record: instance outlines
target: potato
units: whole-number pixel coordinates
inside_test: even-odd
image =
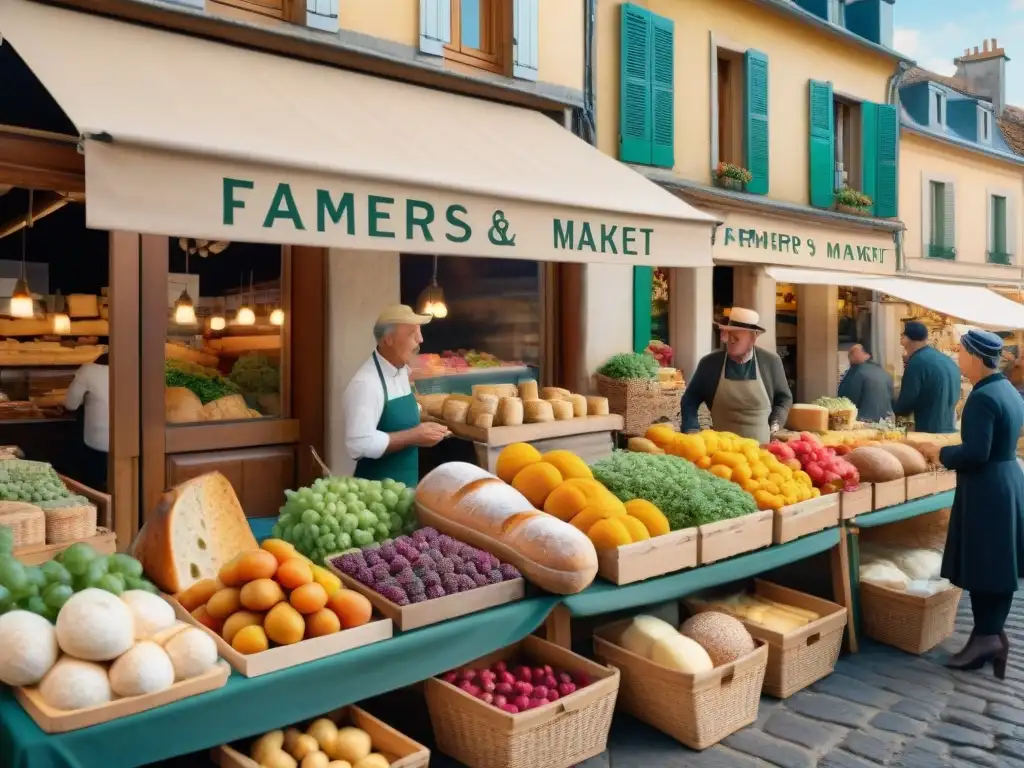
[[[298,763],[293,757],[283,750],[277,750],[266,755],[260,764],[265,768],[297,768]]]
[[[250,754],[253,760],[261,764],[265,756],[273,752],[280,751],[284,745],[285,735],[283,731],[275,730],[265,734],[255,741],[251,747]]]
[[[309,753],[301,762],[301,768],[327,768],[330,761],[327,755],[321,751]]]
[[[361,729],[352,727],[339,728],[335,741],[334,748],[331,758],[337,760],[345,760],[354,764],[368,756],[372,749],[372,741],[370,735]]]
[[[372,753],[355,764],[352,768],[390,768],[390,761],[383,755],[379,753]]]
[[[285,730],[284,734],[283,747],[284,750],[290,753],[294,751],[295,744],[299,736],[303,735],[300,729],[292,727]]]
[[[352,764],[347,761],[341,760],[333,760],[328,764],[327,768],[352,768]]]
[[[309,754],[320,751],[319,746],[315,738],[307,734],[302,734],[296,738],[291,753],[297,760],[301,761]]]
[[[333,750],[338,730],[334,722],[326,718],[320,718],[312,723],[307,730],[307,734],[315,738],[323,751],[329,753]]]

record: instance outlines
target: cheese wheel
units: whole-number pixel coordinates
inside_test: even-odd
[[[554,421],[554,415],[551,403],[544,400],[523,401],[524,415],[524,423],[544,423]]]
[[[442,418],[444,421],[456,424],[465,424],[467,420],[470,404],[464,400],[452,398],[445,399],[442,410]]]
[[[568,390],[556,387],[543,387],[540,392],[541,399],[548,400],[559,400],[566,399],[570,394]]]
[[[523,401],[515,397],[502,397],[499,401],[498,410],[495,416],[494,426],[518,426],[524,424],[524,410]]]
[[[568,420],[574,417],[573,403],[563,400],[549,400],[555,420]]]
[[[484,413],[479,413],[471,421],[472,426],[479,428],[488,429],[494,425],[494,414]]]
[[[519,394],[522,399],[527,400],[533,400],[540,399],[537,380],[526,380],[519,382]]]
[[[573,393],[568,396],[568,400],[572,404],[574,417],[583,417],[587,416],[588,412],[587,398],[583,395]]]
[[[587,415],[609,415],[609,403],[607,397],[595,396],[586,396]]]

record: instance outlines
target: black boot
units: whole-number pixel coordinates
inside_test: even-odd
[[[948,668],[968,671],[980,669],[989,661],[993,661],[996,677],[1002,680],[1005,676],[1005,667],[1008,654],[1008,642],[1004,642],[999,635],[979,635],[975,634],[962,652],[945,663]]]

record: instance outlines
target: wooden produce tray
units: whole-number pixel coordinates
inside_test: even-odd
[[[840,510],[840,498],[838,492],[783,507],[774,511],[772,543],[782,544],[825,529],[837,526],[839,522]]]
[[[758,511],[741,517],[698,526],[698,564],[705,565],[730,557],[770,546],[773,542],[774,513],[771,509]]]
[[[840,520],[849,520],[854,518],[858,515],[873,511],[873,486],[869,483],[861,483],[857,491],[840,491]]]
[[[937,483],[935,471],[927,471],[918,474],[905,477],[906,489],[906,500],[911,500],[933,495],[937,492]]]
[[[905,478],[900,478],[895,480],[873,484],[873,509],[877,510],[905,503],[907,499],[906,496],[907,487]]]
[[[389,760],[390,768],[428,768],[430,756],[430,750],[357,706],[348,706],[323,715],[339,726],[355,726],[366,732],[371,738],[373,751],[381,753]],[[247,755],[249,743],[233,745],[226,745],[215,748],[211,751],[211,760],[222,768],[262,768]]]
[[[224,686],[230,674],[230,667],[222,659],[211,669],[201,676],[179,682],[162,691],[138,696],[115,699],[108,703],[83,709],[67,711],[54,709],[44,702],[36,687],[14,689],[15,696],[26,712],[43,732],[50,734],[64,733],[133,715],[199,694],[215,690]]]
[[[956,471],[939,469],[936,473],[936,492],[939,493],[956,489]]]
[[[517,442],[530,442],[573,435],[601,432],[621,431],[623,427],[623,417],[612,414],[601,416],[587,416],[558,421],[486,428],[475,427],[464,424],[458,424],[432,419],[446,425],[454,436],[491,446],[502,446]]]
[[[94,536],[77,542],[43,545],[16,550],[12,554],[25,565],[39,565],[53,559],[61,552],[69,547],[73,543],[84,543],[89,545],[100,555],[110,555],[116,553],[116,537],[113,532],[102,527],[98,527]]]
[[[69,477],[57,474],[65,486],[73,494],[83,496],[93,503],[97,509],[97,520],[99,525],[111,528],[113,523],[112,504],[112,499],[111,495],[93,489]]]
[[[173,607],[177,618],[201,629],[209,634],[215,641],[219,655],[244,677],[256,677],[319,659],[349,650],[391,638],[393,634],[392,620],[388,619],[372,620],[364,626],[340,631],[330,635],[303,640],[292,645],[273,647],[264,652],[248,655],[237,652],[219,635],[195,619],[171,595],[162,595]]]
[[[692,527],[612,549],[597,549],[598,561],[598,575],[617,585],[624,585],[697,566],[698,559],[698,528]]]
[[[330,561],[334,555],[329,555],[325,560],[326,566],[341,579],[346,588],[351,589],[365,596],[381,615],[392,621],[395,627],[402,631],[412,630],[522,599],[525,594],[525,581],[521,578],[480,587],[468,591],[401,606],[389,600],[379,593],[336,568]]]

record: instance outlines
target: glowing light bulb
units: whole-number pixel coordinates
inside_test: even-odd
[[[175,322],[179,325],[194,325],[197,321],[193,302],[186,290],[183,290],[175,304]]]
[[[237,325],[255,325],[255,315],[252,309],[247,306],[243,306],[238,311],[236,318]]]
[[[210,329],[214,331],[220,331],[225,329],[226,325],[226,321],[224,317],[218,315],[211,317],[210,322]]]
[[[56,312],[53,317],[53,332],[57,334],[67,334],[71,332],[71,321],[69,316],[63,312]]]
[[[19,318],[32,318],[34,315],[34,303],[30,296],[13,296],[10,300],[10,313],[12,317]]]
[[[285,316],[284,311],[279,308],[275,308],[271,313],[269,317],[269,321],[272,325],[281,326],[284,324]]]
[[[442,319],[448,315],[448,309],[444,301],[440,301],[433,304],[431,313],[435,318]]]

